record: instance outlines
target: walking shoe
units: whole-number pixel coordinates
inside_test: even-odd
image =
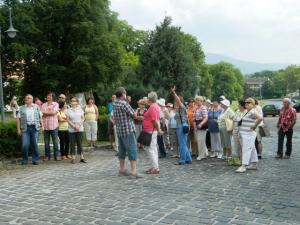
[[[143,176],[137,173],[135,174],[131,174],[130,172],[129,179],[138,179],[143,178]]]
[[[86,163],[88,162],[84,159],[80,159],[80,163]]]
[[[121,172],[123,171],[119,171],[119,176],[129,176],[130,174],[128,170],[124,170],[126,171]]]
[[[217,156],[218,159],[222,159],[223,157],[222,153],[218,153]]]
[[[178,162],[174,163],[174,165],[183,165],[185,164],[181,162]]]
[[[216,156],[216,154],[215,153],[211,153],[210,156],[211,158],[215,158]]]
[[[277,154],[275,157],[275,159],[282,159],[283,158],[282,155]]]
[[[238,173],[242,173],[246,172],[246,167],[243,165],[239,167],[236,171]]]
[[[200,161],[203,159],[201,157],[196,157],[198,158],[195,160]]]
[[[245,168],[247,168],[247,170],[257,170],[257,165],[253,164],[251,164]]]
[[[33,165],[39,165],[39,163],[37,162],[32,162]]]
[[[286,159],[290,159],[290,156],[288,155],[286,155],[282,158]]]

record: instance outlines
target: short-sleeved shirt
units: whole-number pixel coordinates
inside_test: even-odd
[[[177,124],[175,118],[175,114],[176,114],[172,109],[169,114],[168,125],[169,128],[174,128],[172,129],[177,128]]]
[[[250,110],[251,111],[246,112],[242,119],[242,123],[239,130],[241,132],[255,132],[252,128],[255,124],[257,118],[256,117],[257,110],[254,108]]]
[[[62,131],[67,131],[69,126],[67,121],[59,121],[59,130]],[[65,120],[67,119],[67,115],[66,115],[65,111],[59,111],[58,115],[61,119]]]
[[[208,116],[208,111],[206,106],[202,105],[202,106],[197,108],[194,114],[194,120],[192,121],[200,121],[204,119],[204,118]]]
[[[297,115],[295,109],[291,107],[287,108],[289,109],[282,108],[280,112],[279,118],[280,124],[279,123],[280,129],[281,127],[283,131],[286,132],[291,128],[292,128],[293,122],[297,119]]]
[[[222,128],[226,128],[226,119],[231,119],[232,121],[234,117],[234,113],[231,108],[227,108],[220,116],[218,120],[219,127]]]
[[[135,127],[133,118],[134,112],[133,108],[124,100],[119,100],[118,98],[113,104],[113,114],[115,123],[117,130],[117,136],[122,137],[126,136],[134,132],[135,132]]]
[[[50,104],[47,102],[42,105],[42,110],[41,108],[42,113],[44,113],[50,111],[55,111],[56,113],[55,115],[51,116],[43,116],[43,125],[45,130],[53,130],[57,129],[59,125],[58,124],[58,116],[57,114],[59,110],[59,106],[57,102],[53,102]]]
[[[148,110],[144,113],[144,117],[142,125],[145,132],[152,132],[157,130],[154,126],[153,122],[159,120],[160,118],[160,108],[157,103],[152,103],[154,104],[151,104]]]
[[[185,106],[183,106],[179,108],[176,111],[175,118],[177,125],[178,126],[179,126],[185,123],[188,123],[187,111]]]
[[[68,128],[68,129],[70,133],[81,132],[85,131],[84,130],[82,122],[82,118],[84,117],[84,112],[80,106],[75,107],[77,108],[72,108],[72,107],[67,110],[67,115],[69,118],[70,122],[72,122],[74,124],[80,124],[80,128],[79,131],[76,131],[70,124]]]

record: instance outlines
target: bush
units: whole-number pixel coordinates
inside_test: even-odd
[[[21,157],[21,139],[17,134],[16,122],[13,119],[9,121],[2,123],[0,123],[0,158],[16,158]]]
[[[98,140],[101,141],[108,141],[109,139],[108,131],[108,127],[109,123],[108,122],[109,118],[108,115],[99,115],[98,124]]]

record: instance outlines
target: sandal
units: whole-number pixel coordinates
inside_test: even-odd
[[[157,168],[158,169],[153,169],[146,174],[159,174],[160,172],[161,171]]]

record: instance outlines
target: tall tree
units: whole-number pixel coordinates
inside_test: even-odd
[[[99,82],[106,84],[114,82],[122,71],[121,58],[122,60],[122,45],[116,32],[112,30],[110,25],[112,14],[109,8],[109,0],[47,0],[34,0],[32,1],[13,2],[13,10],[16,16],[14,17],[15,25],[19,31],[19,37],[6,49],[7,61],[22,61],[24,70],[25,86],[25,91],[35,94],[43,94],[50,89],[57,92],[66,91],[75,92],[84,91],[95,88]],[[1,5],[1,12],[6,8],[6,5]],[[14,57],[10,52],[14,52],[18,57]]]
[[[171,86],[176,85],[180,92],[185,96],[193,96],[196,90],[199,85],[201,73],[201,67],[204,62],[204,54],[202,50],[201,45],[194,37],[181,31],[179,27],[171,26],[172,21],[170,17],[166,17],[162,23],[150,34],[149,40],[141,54],[140,59],[141,64],[140,75],[140,79],[143,81],[144,85],[157,90],[160,95],[166,96]]]

